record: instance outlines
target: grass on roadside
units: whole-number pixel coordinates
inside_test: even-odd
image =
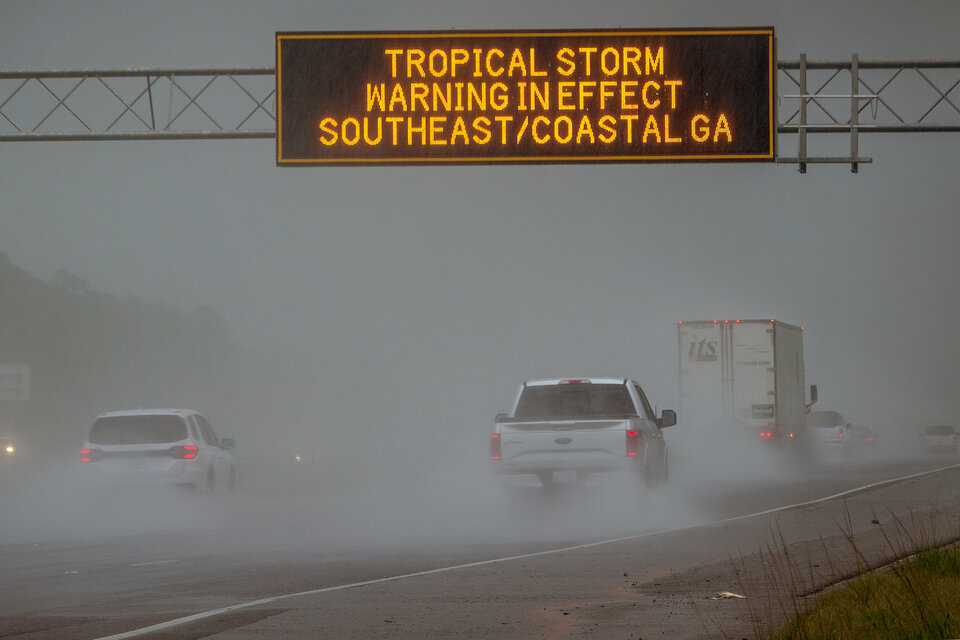
[[[849,582],[841,589],[822,594],[812,612],[796,614],[788,625],[773,636],[773,640],[839,640],[869,638],[877,640],[960,638],[960,548],[947,549],[932,548],[919,551],[916,555],[886,570],[865,574]]]

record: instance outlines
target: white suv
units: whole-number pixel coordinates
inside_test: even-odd
[[[234,448],[234,439],[219,439],[205,417],[196,411],[173,409],[110,411],[97,417],[81,452],[81,463],[94,481],[107,485],[147,487],[158,486],[180,486],[203,492],[235,488],[236,472],[229,450]]]

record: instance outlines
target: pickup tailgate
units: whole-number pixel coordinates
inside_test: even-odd
[[[512,421],[499,423],[500,463],[504,470],[534,470],[593,469],[615,468],[626,464],[628,457],[627,431],[636,432],[631,421],[622,419],[593,419],[589,420],[561,420],[516,422]]]

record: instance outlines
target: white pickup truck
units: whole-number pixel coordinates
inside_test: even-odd
[[[621,378],[531,379],[521,385],[511,413],[497,416],[491,440],[491,460],[497,474],[536,474],[545,487],[553,483],[556,472],[573,471],[579,482],[584,482],[589,474],[596,472],[634,470],[647,484],[654,485],[667,481],[668,473],[667,447],[662,432],[663,428],[676,424],[676,412],[665,409],[659,419],[639,384],[633,380]]]

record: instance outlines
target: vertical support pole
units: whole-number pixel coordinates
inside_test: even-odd
[[[800,54],[800,69],[799,73],[800,81],[800,126],[798,134],[798,149],[799,173],[806,173],[807,165],[806,161],[807,155],[807,105],[808,99],[807,94],[806,71],[806,54]]]
[[[154,108],[152,93],[152,88],[149,73],[146,78],[148,95],[148,100],[150,105],[151,123],[151,130],[156,131]]]
[[[733,325],[728,323],[721,323],[719,327],[721,338],[721,359],[723,370],[723,412],[724,426],[731,427],[737,423],[737,417],[734,410],[735,398],[734,353]]]
[[[851,104],[850,127],[850,145],[851,173],[858,173],[858,165],[857,161],[858,153],[858,124],[859,104],[857,96],[859,87],[858,66],[858,53],[852,54],[851,71]]]

